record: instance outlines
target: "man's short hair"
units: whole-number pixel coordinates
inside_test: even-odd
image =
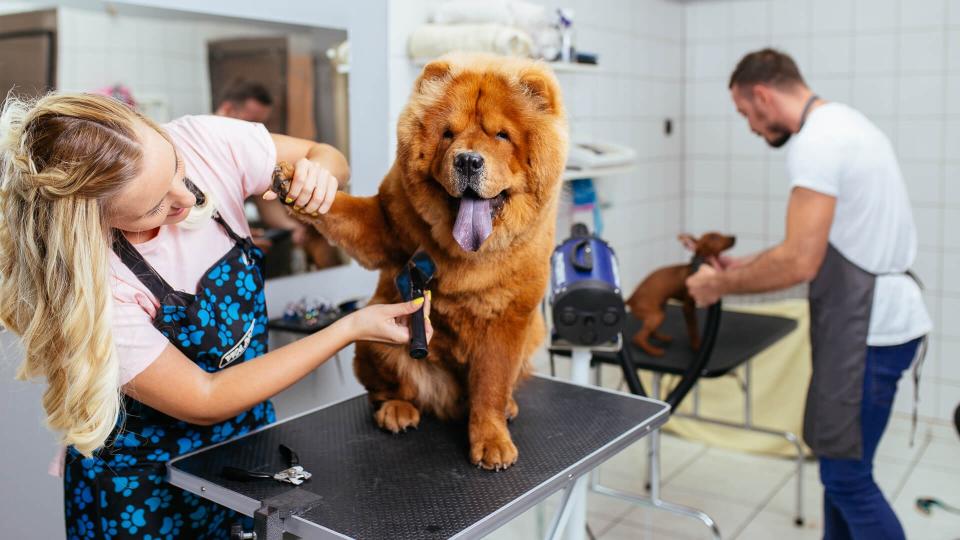
[[[789,55],[771,48],[766,48],[745,55],[739,62],[730,77],[728,88],[732,89],[736,86],[751,86],[757,84],[764,84],[782,89],[791,88],[805,83],[795,62]]]
[[[269,90],[261,83],[251,81],[239,80],[228,85],[221,94],[219,104],[230,102],[240,106],[250,98],[265,106],[271,106],[273,103],[273,99]]]

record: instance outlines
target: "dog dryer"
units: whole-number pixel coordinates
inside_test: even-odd
[[[552,274],[550,297],[550,306],[555,344],[593,348],[614,343],[618,346],[622,322],[626,316],[620,285],[616,255],[611,247],[603,240],[592,235],[584,224],[578,223],[571,228],[571,237],[556,247],[551,258]]]

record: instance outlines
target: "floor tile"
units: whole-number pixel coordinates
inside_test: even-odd
[[[954,540],[960,537],[960,516],[948,513],[938,508],[934,508],[930,516],[922,514],[915,509],[915,500],[919,497],[927,497],[936,498],[955,507],[960,506],[960,471],[953,473],[941,468],[918,465],[911,473],[903,489],[892,505],[900,520],[908,538],[928,540]]]
[[[819,523],[808,522],[802,527],[795,526],[792,521],[783,519],[781,514],[771,511],[762,511],[753,518],[741,533],[730,539],[733,540],[819,540],[822,536],[821,527]]]
[[[702,492],[757,508],[766,503],[794,471],[793,464],[790,460],[756,455],[716,448],[711,448],[674,477],[669,479],[667,486],[683,488],[695,492]]]

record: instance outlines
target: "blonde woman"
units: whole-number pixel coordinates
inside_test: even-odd
[[[160,127],[112,98],[81,94],[51,94],[31,103],[8,98],[0,122],[0,322],[21,337],[26,354],[19,376],[47,379],[43,401],[49,427],[61,434],[68,451],[62,464],[67,538],[226,538],[239,515],[164,483],[164,463],[175,456],[242,434],[275,420],[268,398],[293,384],[351,341],[368,339],[401,344],[409,339],[404,318],[425,301],[368,307],[309,337],[268,354],[261,253],[251,242],[241,206],[248,195],[267,192],[275,163],[280,160],[296,163],[289,201],[304,213],[326,212],[350,171],[341,153],[326,145],[268,133],[262,125],[212,116],[185,117]]]

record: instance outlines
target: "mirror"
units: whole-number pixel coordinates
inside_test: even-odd
[[[96,2],[66,2],[58,7],[41,9],[44,4],[25,1],[0,4],[0,91],[3,97],[13,87],[22,95],[36,95],[50,89],[106,93],[132,104],[160,124],[186,115],[219,114],[263,123],[269,131],[328,143],[349,157],[348,75],[344,65],[347,35],[344,30],[273,23]],[[345,264],[348,259],[311,227],[300,227],[277,203],[248,200],[245,209],[256,241],[266,252],[265,274],[269,278],[302,273]]]

